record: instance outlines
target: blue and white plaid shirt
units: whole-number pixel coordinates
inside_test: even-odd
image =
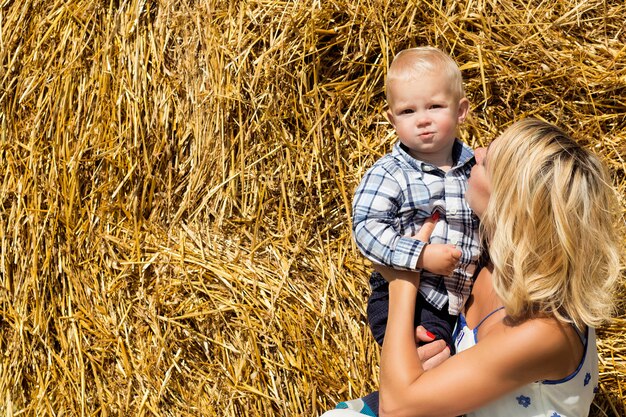
[[[425,244],[411,237],[417,233],[423,223],[435,210],[440,212],[440,218],[430,239],[430,243],[455,244],[462,252],[459,266],[450,277],[443,277],[423,270],[421,276],[420,291],[427,301],[440,310],[449,301],[448,313],[457,315],[470,294],[472,278],[479,256],[478,220],[466,202],[464,197],[471,168],[475,162],[472,150],[457,139],[451,153],[456,164],[447,172],[431,164],[414,159],[406,151],[400,141],[395,144],[391,153],[378,160],[367,172],[356,190],[353,202],[353,230],[356,243],[363,254],[372,262],[403,270],[416,270],[417,261]]]

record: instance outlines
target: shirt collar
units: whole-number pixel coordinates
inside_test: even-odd
[[[457,168],[466,164],[469,162],[473,164],[474,156],[473,151],[463,142],[456,138],[454,144],[453,143],[452,155],[454,163],[452,169]],[[422,171],[432,171],[433,165],[414,158],[406,151],[400,140],[398,140],[395,144],[392,150],[393,155],[404,160],[413,167]]]

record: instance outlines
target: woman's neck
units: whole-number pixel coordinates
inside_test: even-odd
[[[503,305],[501,301],[494,291],[491,278],[493,271],[493,266],[489,264],[480,269],[472,288],[472,292],[465,306],[465,315],[469,326],[472,327],[478,323],[486,316],[490,313]]]

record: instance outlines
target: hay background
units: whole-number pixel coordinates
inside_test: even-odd
[[[512,120],[532,115],[557,123],[598,154],[609,164],[624,209],[626,141],[626,10],[623,0],[578,0],[354,1],[88,0],[6,0],[1,3],[0,50],[0,252],[0,415],[315,416],[339,400],[364,394],[376,386],[379,354],[364,321],[368,269],[350,239],[350,195],[367,167],[389,149],[395,138],[383,115],[384,73],[391,56],[406,47],[430,43],[450,52],[462,66],[473,114],[461,135],[472,146],[487,143]],[[619,317],[600,331],[601,385],[592,416],[625,416],[625,317],[623,301]]]

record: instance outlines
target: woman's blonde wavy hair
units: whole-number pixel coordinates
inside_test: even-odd
[[[583,148],[557,127],[536,119],[529,118],[514,124],[490,145],[486,168],[491,181],[492,192],[481,226],[489,248],[489,253],[494,266],[494,288],[504,304],[508,315],[514,322],[533,317],[554,316],[561,321],[573,323],[581,329],[584,325],[596,326],[610,317],[613,311],[613,289],[620,272],[619,236],[616,227],[617,200],[606,169],[597,157]]]

